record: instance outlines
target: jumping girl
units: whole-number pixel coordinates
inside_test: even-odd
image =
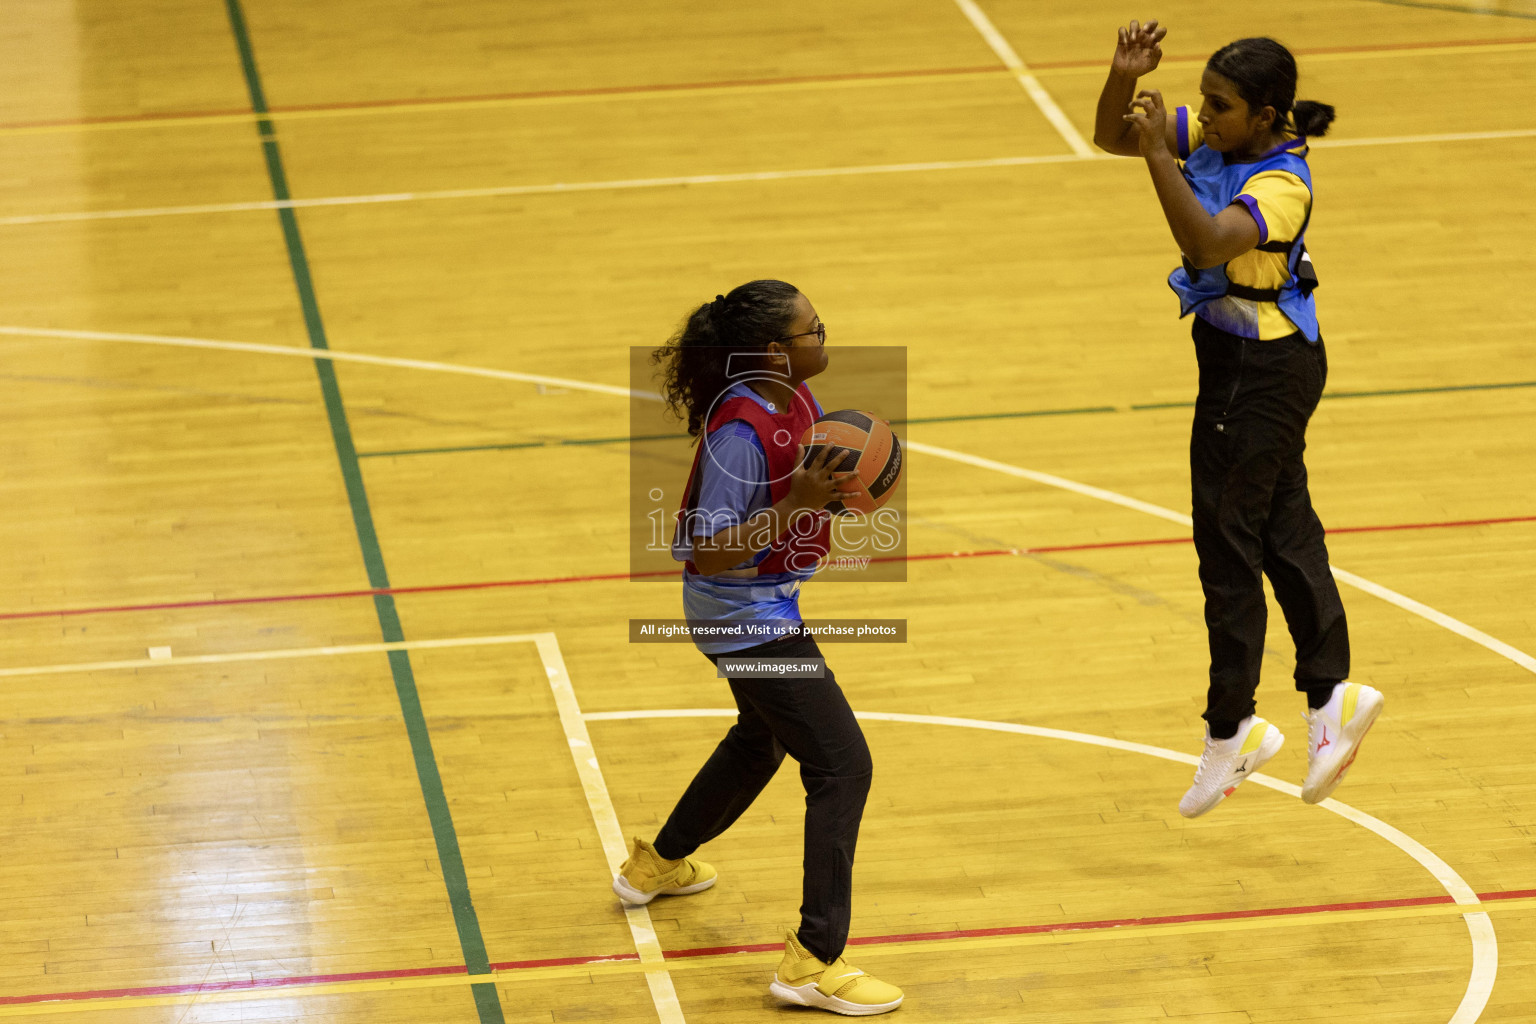
[[[686,562],[682,601],[700,651],[725,671],[739,716],[682,796],[652,844],[638,838],[612,888],[623,900],[641,905],[660,895],[697,893],[716,884],[716,870],[691,855],[737,820],[772,778],[787,751],[799,764],[806,795],[803,898],[799,930],[785,932],[785,953],[769,990],[782,1000],[848,1015],[871,1015],[897,1009],[903,992],[848,965],[842,956],[850,928],[852,869],[859,826],[872,776],[872,761],[859,724],[813,638],[802,631],[798,591],[829,547],[830,528],[826,504],[838,495],[837,483],[854,474],[836,472],[830,445],[805,465],[799,439],[822,412],[804,381],[826,369],[825,328],[806,296],[782,281],[752,281],[695,309],[680,332],[652,356],[663,368],[663,395],[699,442],[673,544],[674,558]],[[721,663],[726,659],[772,665],[801,660],[823,670],[817,677],[744,674]]]
[[[1335,114],[1329,105],[1295,100],[1297,69],[1292,53],[1271,38],[1243,38],[1218,50],[1207,62],[1199,89],[1205,99],[1196,118],[1183,106],[1170,119],[1158,90],[1136,90],[1136,79],[1158,67],[1165,27],[1134,22],[1123,28],[1097,109],[1095,143],[1110,154],[1143,157],[1184,264],[1168,278],[1186,316],[1192,312],[1199,381],[1191,444],[1194,537],[1204,595],[1211,658],[1204,747],[1195,778],[1178,807],[1187,818],[1207,813],[1279,750],[1284,740],[1278,729],[1254,713],[1267,620],[1262,576],[1268,576],[1296,647],[1295,684],[1308,700],[1309,766],[1301,797],[1310,804],[1326,798],[1342,779],[1385,701],[1375,688],[1346,681],[1350,659],[1345,613],[1331,572],[1321,522],[1312,507],[1303,457],[1306,425],[1323,392],[1327,362],[1311,293],[1318,283],[1303,241],[1313,204],[1307,138],[1324,135]]]

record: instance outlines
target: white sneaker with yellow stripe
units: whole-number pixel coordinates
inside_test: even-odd
[[[1384,697],[1377,689],[1363,684],[1341,682],[1335,686],[1328,702],[1323,708],[1307,711],[1304,716],[1308,722],[1308,771],[1302,790],[1303,802],[1315,804],[1327,798],[1341,782],[1353,763],[1365,736],[1384,707]]]
[[[1249,716],[1239,723],[1236,734],[1228,739],[1212,739],[1207,728],[1204,747],[1191,787],[1178,804],[1181,815],[1191,818],[1205,814],[1234,792],[1237,787],[1276,754],[1284,744],[1284,737],[1276,727],[1259,717]]]
[[[813,1007],[848,1016],[876,1015],[892,1011],[901,1005],[904,995],[901,989],[872,977],[851,966],[840,956],[829,964],[818,959],[801,945],[795,932],[789,929],[786,933],[785,953],[770,988],[771,994],[787,1003]]]

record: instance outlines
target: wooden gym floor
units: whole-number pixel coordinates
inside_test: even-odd
[[[832,665],[865,723],[878,768],[858,856],[853,961],[907,989],[903,1021],[1459,1023],[1536,1020],[1536,622],[1533,331],[1536,7],[1528,2],[1165,3],[1159,10],[1007,0],[775,0],[769,4],[326,0],[10,0],[0,32],[0,368],[6,394],[0,537],[0,805],[0,1017],[110,1023],[227,1021],[762,1021],[800,1019],[766,995],[781,929],[797,919],[801,796],[791,769],[704,856],[722,869],[713,891],[625,914],[607,887],[626,835],[652,834],[725,725],[725,688],[690,646],[629,644],[628,619],[680,614],[676,583],[628,583],[628,352],[662,340],[691,306],[755,276],[784,277],[811,297],[839,348],[891,344],[907,351],[907,582],[809,585],[807,615],[907,619],[907,644],[827,646]],[[1318,204],[1310,233],[1332,376],[1311,430],[1312,486],[1346,590],[1358,678],[1386,691],[1389,708],[1334,806],[1306,807],[1294,795],[1306,761],[1283,624],[1275,614],[1260,709],[1292,737],[1266,774],[1209,817],[1188,823],[1175,812],[1197,749],[1205,653],[1184,464],[1194,357],[1163,279],[1177,255],[1139,162],[1096,157],[1083,143],[1118,23],[1155,14],[1171,28],[1156,86],[1191,101],[1205,55],[1238,35],[1275,34],[1300,54],[1304,95],[1337,105],[1337,131],[1313,150]]]

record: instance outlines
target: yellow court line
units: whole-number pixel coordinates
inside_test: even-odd
[[[936,82],[949,81],[1015,80],[1017,74],[1009,68],[960,72],[934,71],[854,78],[671,87],[637,88],[632,90],[419,101],[310,110],[273,111],[263,117],[274,123],[340,118],[408,114],[438,111],[451,112],[674,98],[710,97],[885,87],[909,83],[930,87]],[[147,115],[140,119],[104,122],[0,127],[0,138],[40,135],[103,132],[256,123],[263,116],[244,112],[176,117]],[[1299,54],[1303,63],[1534,51],[1536,42],[1449,44],[1414,48]],[[1030,74],[1037,77],[1104,74],[1108,63],[1030,68]],[[1177,68],[1203,66],[1205,58],[1165,58],[1159,66]]]
[[[5,1005],[0,1007],[0,1017],[51,1014],[194,1004],[242,1002],[335,995],[351,993],[466,985],[486,982],[486,975],[459,974],[420,978],[376,979],[352,982],[333,982],[272,988],[156,996],[129,996]]]
[[[851,955],[858,959],[877,957],[1111,941],[1129,937],[1190,935],[1275,928],[1307,928],[1330,923],[1348,924],[1536,909],[1536,896],[1471,904],[1449,904],[1174,923],[1081,930],[1066,929],[1018,935],[984,936],[853,946]],[[0,1017],[207,1003],[249,1002],[353,993],[470,985],[487,981],[487,975],[459,974],[420,978],[377,979],[183,995],[129,996],[0,1006]],[[631,960],[493,971],[489,978],[499,984],[584,977],[602,977],[709,969],[739,965],[770,970],[779,953],[753,952],[694,957],[649,964]]]

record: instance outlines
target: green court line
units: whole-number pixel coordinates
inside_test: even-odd
[[[438,454],[519,449],[558,446],[561,442],[553,441],[512,443],[447,447],[424,449],[414,449],[362,452],[358,452],[358,458],[373,458],[425,454]],[[609,439],[596,439],[586,443],[604,443]]]
[[[1536,381],[1523,381],[1485,384],[1453,385],[1418,388],[1384,389],[1344,392],[1329,392],[1321,396],[1323,400],[1350,398],[1375,397],[1511,389],[1536,387]],[[1184,402],[1133,404],[1129,408],[1135,411],[1143,411],[1172,408],[1193,408],[1195,402]]]
[[[1431,10],[1473,15],[1496,16],[1530,20],[1536,20],[1536,14],[1510,11],[1481,9],[1460,5],[1424,2],[1420,0],[1364,0],[1376,4]]]
[[[1323,398],[1350,398],[1439,393],[1529,388],[1536,387],[1536,381],[1441,386],[1422,388],[1389,389],[1348,392],[1336,392],[1325,394]]]
[[[488,955],[472,900],[459,846],[407,651],[390,651],[388,658],[463,955],[470,975],[491,975]],[[370,588],[389,588],[390,584],[332,360],[315,359],[315,366]],[[274,198],[280,202],[291,199],[272,122],[265,116],[268,110],[240,0],[225,0],[258,128]],[[296,216],[290,207],[277,210],[311,347],[326,351],[328,344]],[[504,1018],[494,982],[472,984],[471,989],[482,1024],[503,1024]],[[373,598],[384,642],[400,642],[405,639],[392,594]]]
[[[366,458],[518,449],[537,447],[553,447],[577,445],[600,445],[659,440],[682,440],[688,438],[688,434],[663,434],[603,437],[597,438],[572,438],[546,441],[396,450],[359,453],[358,458]],[[1003,419],[1116,412],[1115,407],[1104,406],[1067,409],[1058,409],[892,420],[893,425],[996,419]]]
[[[1097,406],[1076,408],[1035,410],[977,414],[967,414],[939,417],[912,418],[904,420],[892,420],[892,424],[925,424],[1000,419],[1007,419],[1109,413],[1120,411],[1114,406]]]
[[[358,458],[375,458],[397,456],[507,450],[543,447],[554,447],[580,445],[599,445],[641,441],[687,439],[688,434],[657,434],[576,439],[563,439],[542,441],[446,447],[423,449],[409,449],[358,453]]]
[[[637,441],[686,439],[685,433],[590,438],[577,438],[531,442],[410,449],[357,453],[357,458],[372,458],[583,445],[621,444]],[[1035,410],[891,420],[896,425],[941,423],[1110,413],[1127,411],[1114,405],[1076,408]],[[1536,388],[1536,381],[1513,382],[1324,393],[1322,400],[1476,391]],[[1148,411],[1194,407],[1194,401],[1131,404],[1129,411]]]

